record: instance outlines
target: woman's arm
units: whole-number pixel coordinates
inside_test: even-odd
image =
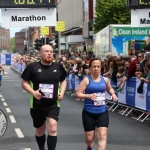
[[[86,89],[89,83],[89,79],[87,77],[83,79],[80,84],[76,92],[77,99],[78,98],[83,99],[88,98],[94,101],[96,100],[96,93],[90,94],[84,94],[84,92]]]
[[[115,101],[119,100],[118,99],[115,93],[113,88],[111,86],[110,81],[106,78],[104,76],[104,79],[106,83],[106,89],[107,93],[111,95],[111,98]]]

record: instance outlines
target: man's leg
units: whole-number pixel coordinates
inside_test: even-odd
[[[46,150],[44,149],[45,143],[45,138],[46,140],[45,136],[46,122],[41,126],[42,127],[36,128],[36,136],[35,134],[36,140],[37,142],[40,150]]]
[[[47,118],[47,122],[48,134],[47,142],[48,150],[55,150],[57,142],[57,121],[55,119],[49,118],[47,116],[46,120]]]

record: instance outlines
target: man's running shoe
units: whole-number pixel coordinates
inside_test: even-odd
[[[88,148],[85,150],[94,150],[90,147],[86,147]]]

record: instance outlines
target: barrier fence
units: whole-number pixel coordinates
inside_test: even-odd
[[[0,54],[0,63],[3,65],[12,65],[14,63],[13,60],[13,56],[17,54]]]
[[[118,97],[118,102],[112,102],[114,101],[110,100],[110,96],[106,91],[106,96],[107,102],[105,103],[110,103],[112,104],[109,109],[110,112],[110,109],[113,113],[119,106],[123,106],[126,108],[122,114],[123,115],[128,116],[133,110],[137,110],[141,112],[141,115],[136,119],[139,120],[142,122],[150,115],[150,84],[144,83],[143,88],[143,93],[141,94],[137,93],[137,89],[141,82],[138,78],[130,78],[130,79],[126,81],[125,85],[122,90],[121,92],[117,92],[116,94]],[[67,89],[65,93],[71,96],[75,96],[75,92],[77,89],[82,79],[77,76],[78,75],[73,74],[69,74],[66,78],[67,84]],[[16,70],[21,73],[24,71],[25,67],[23,64],[19,64],[15,62],[14,61],[13,68],[14,66]],[[111,84],[112,86],[116,86],[116,84],[110,79]],[[144,115],[144,118],[142,118],[143,117]],[[142,119],[141,121],[141,117]]]

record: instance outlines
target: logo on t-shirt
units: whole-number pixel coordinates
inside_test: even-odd
[[[38,72],[42,72],[42,70],[40,69],[38,69]]]
[[[105,84],[101,84],[101,89],[104,90],[106,89],[106,85]]]

